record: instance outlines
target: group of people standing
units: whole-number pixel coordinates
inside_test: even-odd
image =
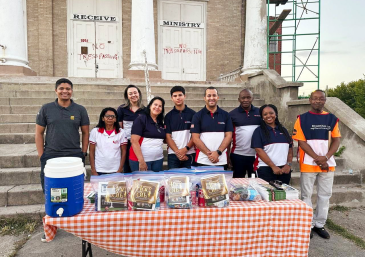
[[[302,199],[310,205],[315,180],[318,180],[318,191],[317,210],[313,218],[314,231],[326,239],[330,237],[323,227],[327,217],[329,200],[332,188],[335,162],[333,156],[339,145],[338,119],[333,115],[323,111],[326,96],[322,90],[315,90],[310,97],[311,111],[298,116],[292,137],[279,121],[277,108],[271,104],[266,104],[258,108],[252,105],[255,95],[248,89],[243,89],[238,96],[239,106],[228,113],[218,106],[219,94],[217,88],[211,87],[206,88],[204,95],[205,106],[197,113],[185,104],[186,92],[182,86],[174,86],[170,91],[171,99],[175,107],[165,115],[165,100],[157,96],[152,99],[145,108],[142,103],[142,94],[138,87],[130,85],[125,89],[124,96],[126,103],[116,109],[109,107],[101,111],[98,123],[89,133],[89,119],[85,108],[72,100],[73,84],[67,79],[61,79],[56,82],[55,91],[57,95],[56,101],[42,106],[36,118],[36,144],[41,163],[41,175],[42,185],[44,189],[44,168],[47,160],[51,158],[69,156],[81,157],[84,162],[89,144],[90,163],[92,175],[100,175],[118,172],[127,172],[151,170],[159,173],[163,168],[163,143],[168,144],[168,168],[189,168],[193,166],[205,166],[217,165],[232,169],[236,178],[250,176],[255,171],[258,177],[267,181],[278,180],[288,184],[291,177],[291,165],[293,157],[293,139],[299,141],[299,160],[301,172],[301,185]],[[82,132],[82,147],[80,148],[79,127]],[[47,127],[45,142],[42,137]]]

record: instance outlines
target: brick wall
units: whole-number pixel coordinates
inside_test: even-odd
[[[64,77],[68,76],[68,64],[67,41],[67,0],[53,0],[53,64],[54,70],[53,74],[56,76]]]
[[[243,64],[243,58],[242,47],[244,36],[242,33],[242,26],[244,26],[242,19],[242,0],[210,0],[207,4],[207,80],[217,80],[218,76],[223,73],[224,74],[236,69]]]
[[[67,31],[67,0],[27,0],[27,7],[28,35],[28,53],[29,65],[38,75],[45,76],[68,76]],[[245,0],[229,0],[225,1],[217,0],[210,0],[207,4],[207,22],[206,26],[207,38],[207,80],[216,80],[220,74],[229,72],[237,68],[242,65],[243,55],[242,51],[244,42],[244,37],[242,29],[244,23],[242,20],[242,3]],[[131,1],[126,1],[122,0],[122,22],[123,70],[124,74],[127,70],[130,62],[131,42]],[[156,56],[156,61],[158,64],[158,41],[157,0],[154,0],[155,34]]]
[[[281,53],[271,53],[273,54],[269,54],[269,68],[271,69],[275,69],[281,76]],[[281,52],[282,50],[282,41],[278,41],[278,52]],[[281,35],[282,33],[282,26],[280,26],[276,31],[277,34]],[[270,22],[270,28],[274,23],[275,22]],[[282,38],[280,37],[276,38],[271,38],[280,40]],[[274,17],[270,17],[270,19],[274,19]]]

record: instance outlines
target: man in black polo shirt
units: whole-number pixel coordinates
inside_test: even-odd
[[[180,86],[174,86],[170,91],[172,102],[173,100],[175,107],[165,116],[166,134],[166,141],[169,147],[168,150],[168,169],[179,168],[191,168],[192,165],[195,158],[195,150],[193,146],[193,141],[191,137],[190,131],[191,123],[193,117],[196,112],[185,105],[185,89]]]
[[[259,108],[254,107],[252,104],[254,98],[252,92],[248,89],[243,89],[239,94],[238,100],[241,105],[229,113],[232,119],[234,130],[233,134],[232,147],[229,155],[232,166],[234,171],[233,176],[236,178],[244,178],[247,172],[248,177],[251,177],[251,173],[253,172],[253,166],[255,159],[256,151],[251,148],[251,140],[254,130],[260,125],[261,121],[260,113],[259,112]]]
[[[204,99],[206,104],[204,108],[195,114],[192,121],[191,130],[193,141],[197,149],[195,159],[198,165],[208,165],[227,166],[227,157],[226,150],[228,146],[231,143],[233,127],[231,119],[227,112],[218,107],[217,103],[219,98],[217,89],[213,87],[208,87],[205,91]]]
[[[73,85],[70,80],[63,78],[57,81],[55,91],[57,95],[57,99],[53,102],[43,105],[37,115],[36,120],[36,127],[35,140],[38,153],[41,163],[41,182],[44,193],[44,168],[48,159],[59,157],[80,157],[84,161],[87,154],[89,133],[89,118],[86,109],[82,106],[75,103],[71,98],[73,91]],[[80,126],[82,133],[82,150],[80,147],[80,139],[79,130]],[[47,131],[44,142],[44,134],[46,128]]]

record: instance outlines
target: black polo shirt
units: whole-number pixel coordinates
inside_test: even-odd
[[[63,107],[58,104],[58,99],[53,102],[43,105],[37,115],[36,120],[36,124],[46,128],[44,152],[47,154],[61,154],[67,155],[81,152],[79,128],[90,124],[88,115],[86,109],[72,100],[70,106],[66,107]]]
[[[224,138],[225,132],[233,132],[233,127],[231,118],[227,112],[218,107],[215,113],[211,113],[205,106],[204,108],[195,114],[193,118],[190,133],[200,133],[200,138],[207,148],[213,151],[217,150],[221,144]],[[212,165],[212,163],[205,154],[201,152],[197,148],[196,153],[196,162],[208,165]],[[227,165],[227,160],[226,149],[223,153],[219,158],[219,162],[214,164],[215,165]]]
[[[251,148],[251,141],[252,135],[255,129],[260,125],[261,121],[261,117],[259,112],[259,108],[252,105],[250,111],[246,111],[240,106],[236,108],[229,113],[231,117],[234,128],[232,139],[232,146],[231,153],[233,153],[245,156],[255,156],[256,153],[254,149]]]
[[[146,162],[151,161],[155,161],[163,158],[163,142],[166,136],[165,130],[163,124],[158,124],[154,122],[150,115],[139,115],[135,120],[132,127],[131,132],[132,135],[138,135],[141,137],[139,141],[143,157]],[[134,152],[133,147],[131,147],[130,150],[129,159],[133,161],[138,161],[138,159]]]
[[[118,122],[123,122],[123,128],[126,134],[127,139],[130,140],[131,134],[131,130],[133,122],[138,116],[142,114],[144,115],[145,113],[145,107],[142,107],[140,108],[135,112],[132,111],[129,106],[128,106],[124,104],[122,105],[120,105],[117,110],[118,118]]]
[[[166,129],[166,133],[171,134],[172,138],[179,149],[183,148],[187,145],[190,140],[191,136],[190,129],[193,116],[196,112],[185,105],[185,107],[181,112],[174,107],[169,113],[167,113],[164,120]],[[186,153],[189,154],[196,153],[193,147]],[[170,148],[168,148],[168,154],[174,154],[174,151]]]

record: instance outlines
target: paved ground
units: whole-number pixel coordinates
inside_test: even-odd
[[[31,235],[28,241],[18,252],[16,256],[21,257],[74,257],[81,256],[81,240],[73,235],[62,230],[59,230],[55,239],[49,243],[42,243],[40,239],[43,232],[41,226],[36,232]],[[365,250],[357,246],[352,242],[330,231],[331,236],[331,240],[324,240],[315,234],[313,239],[311,241],[309,249],[309,257],[365,257]],[[365,240],[365,208],[356,208],[345,212],[335,211],[331,211],[329,217],[337,224],[342,226],[355,235]],[[0,237],[0,257],[8,257],[12,250],[17,240],[22,239],[9,236]],[[103,256],[115,257],[120,255],[113,254],[106,251],[95,246],[92,246],[93,256],[98,257],[105,257]]]

